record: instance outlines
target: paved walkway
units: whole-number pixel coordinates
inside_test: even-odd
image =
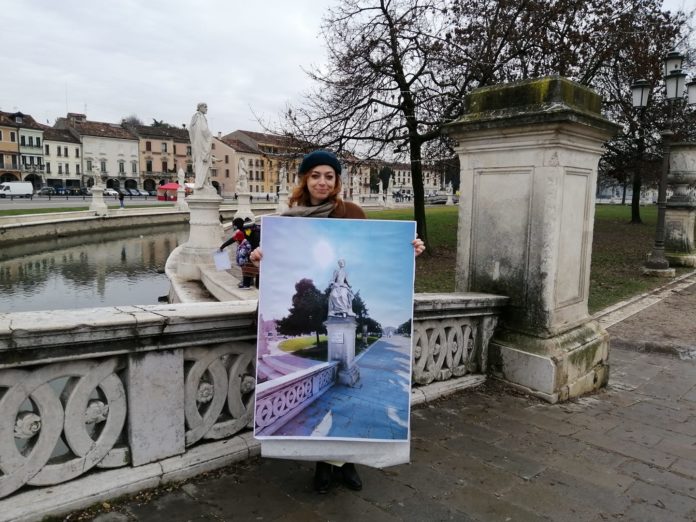
[[[412,416],[412,463],[383,470],[359,467],[366,488],[356,493],[337,485],[328,495],[318,496],[311,490],[312,464],[293,461],[258,459],[203,476],[179,487],[165,488],[110,507],[117,511],[98,516],[99,522],[111,520],[137,521],[240,520],[288,521],[451,521],[644,521],[675,522],[696,520],[696,361],[656,353],[635,351],[627,347],[611,349],[612,372],[608,389],[582,399],[554,406],[513,392],[494,382],[414,409]],[[680,339],[669,338],[673,344],[688,345],[696,335],[692,297],[696,286],[691,286],[662,300],[664,307],[691,325],[679,331]],[[675,333],[667,321],[655,320],[662,308],[650,307],[639,312],[629,321],[636,338]]]
[[[357,363],[360,374],[360,381],[355,388],[336,384],[293,419],[273,434],[276,436],[311,436],[321,438],[355,438],[401,440],[406,440],[408,435],[409,382],[410,364],[410,338],[396,336],[377,341],[359,359]]]

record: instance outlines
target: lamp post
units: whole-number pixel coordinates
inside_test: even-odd
[[[665,97],[668,103],[668,117],[665,127],[661,132],[663,143],[663,159],[658,191],[658,212],[655,241],[652,251],[643,267],[643,274],[648,275],[670,277],[675,276],[675,270],[669,267],[669,263],[665,256],[665,226],[667,178],[669,172],[670,148],[673,136],[672,125],[672,114],[677,100],[682,100],[686,82],[686,74],[682,72],[684,55],[676,51],[670,51],[664,59],[664,67]],[[633,106],[639,108],[645,108],[648,104],[651,86],[647,80],[638,80],[631,85]],[[696,103],[696,82],[692,81],[688,85],[688,103]]]

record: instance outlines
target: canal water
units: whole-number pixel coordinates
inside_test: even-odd
[[[154,304],[169,293],[169,281],[163,271],[168,256],[178,246],[188,240],[188,224],[142,227],[121,231],[101,232],[66,238],[59,238],[9,247],[0,247],[0,312],[34,311],[108,306]]]

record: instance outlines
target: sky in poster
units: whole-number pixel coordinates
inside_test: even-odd
[[[415,236],[415,223],[402,221],[331,219],[306,219],[273,217],[263,219],[262,247],[264,254],[261,271],[261,293],[260,310],[265,320],[282,318],[288,314],[296,282],[303,278],[310,278],[321,292],[328,287],[339,258],[345,259],[348,279],[355,293],[359,292],[369,310],[369,315],[384,327],[396,327],[411,318],[412,312],[414,265],[412,240]]]

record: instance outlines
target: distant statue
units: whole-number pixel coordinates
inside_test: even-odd
[[[183,169],[181,168],[179,168],[177,175],[178,184],[183,187],[185,182],[185,174]]]
[[[248,174],[246,168],[246,164],[244,160],[240,158],[238,165],[238,175],[237,182],[236,191],[240,193],[244,193],[248,192]]]
[[[453,192],[452,182],[451,181],[447,183],[446,188],[446,194],[451,195]]]
[[[328,307],[328,316],[341,317],[355,316],[352,310],[353,293],[350,285],[347,279],[347,274],[345,268],[345,260],[339,258],[338,263],[339,268],[334,271],[330,287],[330,291]]]
[[[279,173],[279,192],[287,192],[287,170],[285,166],[284,166],[280,168]]]
[[[209,171],[212,161],[212,150],[213,136],[209,129],[206,116],[207,110],[207,103],[199,103],[197,107],[197,111],[192,117],[189,128],[189,135],[191,143],[195,178],[194,189],[200,189],[211,186],[209,180]]]
[[[99,187],[102,186],[102,181],[100,169],[97,166],[96,162],[93,162],[92,165],[91,171],[89,175],[93,178],[93,186]]]

